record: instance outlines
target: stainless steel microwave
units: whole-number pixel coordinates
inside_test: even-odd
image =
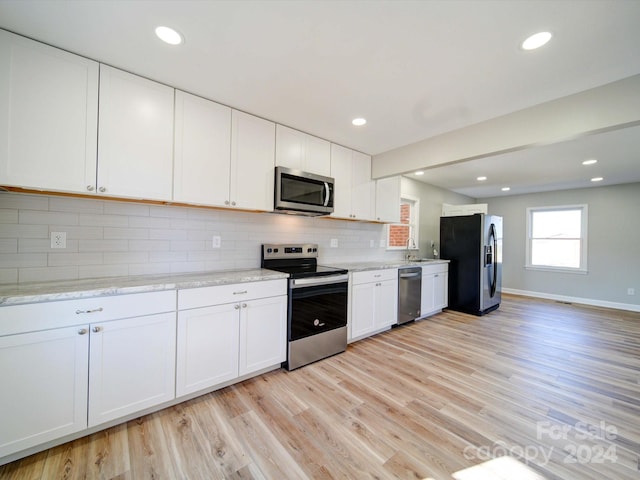
[[[278,213],[288,213],[312,216],[328,215],[333,212],[334,190],[334,178],[327,177],[298,170],[277,166],[275,171],[274,210]]]

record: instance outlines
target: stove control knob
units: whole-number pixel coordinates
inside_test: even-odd
[[[272,248],[268,248],[267,250],[267,254],[268,252],[269,254],[273,252],[273,249]]]

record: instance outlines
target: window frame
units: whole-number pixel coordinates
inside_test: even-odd
[[[579,204],[577,205],[547,206],[541,207],[528,207],[526,210],[526,258],[525,269],[532,270],[580,274],[588,274],[588,268],[587,262],[588,256],[588,204]],[[533,242],[533,219],[534,213],[541,212],[550,212],[573,211],[578,209],[581,213],[580,222],[580,264],[578,268],[572,267],[532,264]]]
[[[390,232],[392,226],[404,226],[408,225],[399,222],[386,225],[386,250],[391,251],[403,251],[410,250],[415,251],[419,250],[419,221],[420,217],[419,213],[420,199],[409,195],[401,195],[399,207],[400,209],[403,203],[407,203],[411,205],[409,227],[409,238],[413,239],[416,248],[408,248],[405,246],[390,246]]]

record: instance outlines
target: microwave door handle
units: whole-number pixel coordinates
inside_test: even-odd
[[[330,199],[330,188],[328,183],[326,182],[324,182],[325,194],[324,206],[327,207]]]

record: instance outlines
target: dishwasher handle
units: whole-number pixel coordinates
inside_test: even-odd
[[[400,278],[404,279],[405,278],[414,278],[419,277],[422,275],[421,271],[417,271],[419,272],[414,272],[404,273],[400,272],[399,277]]]

